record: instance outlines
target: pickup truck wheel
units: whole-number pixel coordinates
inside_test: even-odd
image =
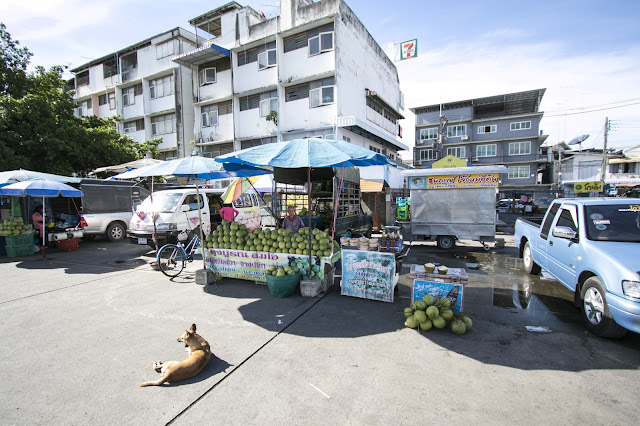
[[[454,237],[450,236],[438,236],[437,239],[437,244],[438,248],[445,250],[447,250],[452,249],[455,245],[455,241]]]
[[[527,273],[535,275],[540,274],[541,270],[540,266],[533,261],[533,259],[529,242],[525,242],[523,249],[523,262],[525,270]]]
[[[120,223],[115,222],[109,225],[106,232],[106,236],[109,241],[113,242],[122,240],[125,237],[126,231],[125,227]]]
[[[612,317],[605,298],[606,293],[599,278],[595,277],[590,277],[585,281],[581,292],[583,317],[586,325],[589,330],[596,335],[607,338],[620,338],[627,334],[627,330],[617,325]]]

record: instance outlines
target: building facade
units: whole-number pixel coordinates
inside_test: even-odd
[[[535,190],[540,189],[549,189],[550,185],[544,175],[551,172],[547,167],[548,160],[541,150],[541,145],[547,137],[538,128],[544,114],[538,109],[546,89],[534,90],[462,101],[411,108],[416,117],[413,163],[415,167],[425,167],[449,154],[461,158],[474,165],[503,165],[508,167],[509,173],[500,179],[502,190],[517,189]]]
[[[280,15],[270,19],[252,9],[235,2],[227,3],[191,20],[193,32],[177,28],[72,70],[75,76],[69,89],[74,89],[78,115],[122,116],[119,131],[141,142],[162,136],[162,142],[158,148],[161,159],[186,156],[196,150],[203,156],[211,157],[257,145],[303,137],[319,137],[343,140],[384,154],[392,160],[400,160],[397,152],[408,148],[398,140],[403,99],[395,66],[346,4],[340,0],[280,0]]]
[[[269,20],[251,8],[231,2],[191,20],[198,42],[198,48],[174,58],[175,62],[192,70],[194,130],[195,143],[204,156],[212,157],[233,151],[267,143],[305,137],[319,137],[343,140],[384,154],[393,160],[399,160],[398,151],[408,149],[399,141],[402,100],[396,68],[348,6],[342,0],[280,0],[280,15]]]
[[[119,132],[129,136],[138,142],[143,142],[156,138],[163,138],[158,148],[164,158],[177,157],[187,155],[191,152],[189,143],[193,138],[193,101],[189,95],[192,91],[191,69],[172,61],[173,56],[193,49],[196,44],[195,35],[181,28],[175,28],[115,52],[71,70],[74,76],[67,86],[67,90],[73,90],[77,116],[86,116],[93,115],[103,117],[119,115],[122,119],[118,125]]]

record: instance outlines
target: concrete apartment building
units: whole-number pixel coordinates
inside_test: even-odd
[[[183,156],[192,153],[189,143],[193,138],[193,102],[190,94],[192,90],[191,68],[182,66],[172,61],[173,56],[195,48],[196,39],[194,34],[180,28],[175,28],[70,70],[74,75],[66,89],[75,91],[76,115],[81,116],[93,115],[103,117],[120,115],[122,119],[118,128],[119,132],[129,136],[138,142],[143,142],[155,138],[162,138],[162,142],[158,147],[165,158]]]
[[[269,19],[249,7],[230,2],[192,19],[193,32],[177,28],[72,70],[75,75],[75,97],[80,115],[123,115],[120,131],[141,141],[161,136],[160,158],[182,157],[197,149],[202,155],[211,157],[260,144],[303,137],[323,137],[344,140],[384,154],[393,160],[399,160],[398,151],[409,149],[399,141],[402,99],[396,67],[345,3],[340,0],[280,0],[280,16]],[[135,54],[135,67],[126,59]],[[158,100],[158,93],[169,94]]]
[[[550,184],[545,182],[544,175],[551,172],[547,169],[548,157],[542,154],[541,145],[547,137],[538,128],[544,113],[538,109],[546,88],[528,91],[424,106],[409,109],[416,115],[415,140],[413,163],[415,167],[426,167],[435,161],[451,154],[475,165],[505,165],[509,171],[502,179],[501,187],[503,191],[514,190],[525,190],[530,191],[550,189]]]

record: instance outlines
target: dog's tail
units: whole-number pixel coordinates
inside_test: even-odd
[[[165,383],[166,381],[166,377],[165,379],[164,377],[159,380],[154,382],[144,382],[140,384],[140,387],[153,386],[159,386]]]

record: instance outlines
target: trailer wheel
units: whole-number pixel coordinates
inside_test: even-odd
[[[452,236],[445,235],[443,236],[438,236],[437,239],[437,244],[438,248],[445,250],[447,250],[452,249],[455,245],[455,238]]]

